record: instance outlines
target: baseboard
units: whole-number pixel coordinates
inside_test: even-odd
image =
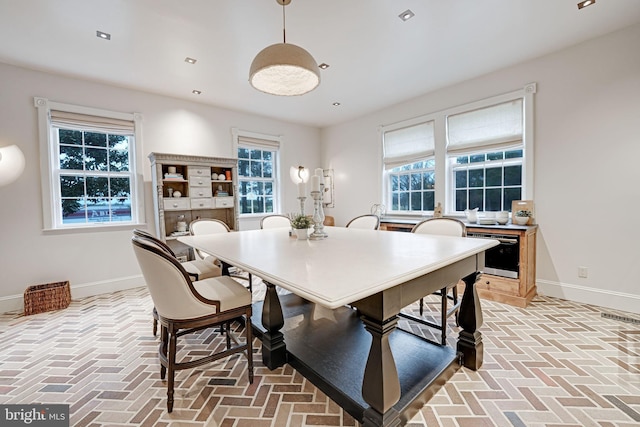
[[[536,284],[538,289],[538,294],[548,296],[589,304],[606,308],[623,311],[631,313],[640,314],[640,295],[624,293],[611,290],[596,289],[588,287],[565,283],[542,280],[536,280]]]
[[[70,287],[72,300],[108,293],[145,286],[143,275],[137,275],[96,282],[91,282],[78,285],[71,283]],[[24,294],[0,297],[0,313],[21,312],[24,310]]]

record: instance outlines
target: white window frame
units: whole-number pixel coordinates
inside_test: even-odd
[[[270,150],[275,151],[273,163],[273,204],[274,210],[273,214],[277,214],[281,212],[281,182],[280,153],[282,149],[282,137],[278,136],[247,131],[240,130],[236,128],[232,128],[233,153],[235,158],[238,159],[238,151],[240,147],[255,148],[266,150]],[[240,218],[259,218],[272,213],[240,213],[240,184],[242,179],[238,167],[238,182],[237,199],[236,204]],[[249,143],[242,143],[241,140],[252,140],[255,142]]]
[[[142,115],[138,113],[124,113],[51,101],[41,97],[34,97],[34,105],[37,109],[38,115],[41,181],[42,192],[43,230],[61,230],[98,229],[122,227],[130,228],[144,224],[145,218],[144,204],[143,181],[142,175],[138,172],[142,170],[142,131],[141,127]],[[58,144],[53,134],[51,120],[51,110],[130,121],[134,122],[134,137],[129,148],[130,162],[131,192],[131,221],[102,222],[63,224],[59,207],[61,198],[59,182],[55,179],[59,174],[58,154],[57,150]]]
[[[435,206],[442,203],[444,215],[459,216],[460,212],[455,212],[455,189],[447,153],[447,144],[446,121],[447,116],[471,111],[510,101],[519,98],[523,99],[523,108],[524,118],[522,141],[523,156],[522,163],[523,172],[522,189],[522,199],[531,201],[534,197],[534,95],[537,91],[537,83],[529,83],[521,89],[515,91],[427,114],[411,119],[379,127],[379,134],[382,147],[384,143],[384,132],[428,121],[434,120],[435,144]],[[383,203],[387,206],[387,214],[400,216],[404,215],[416,216],[416,212],[390,211],[388,207],[390,194],[389,175],[385,169],[383,158],[381,167],[382,186],[381,190]],[[427,215],[433,212],[422,212]],[[413,162],[408,160],[408,164]]]

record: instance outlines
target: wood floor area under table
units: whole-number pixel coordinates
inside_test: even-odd
[[[160,379],[157,352],[159,339],[152,335],[152,302],[145,287],[73,301],[67,309],[24,317],[19,313],[0,315],[0,404],[62,403],[70,405],[70,426],[205,426],[238,427],[358,426],[356,421],[289,365],[270,371],[261,364],[260,341],[254,343],[255,381],[248,385],[245,357],[237,355],[197,368],[176,372],[175,405],[172,414],[166,412],[166,383]],[[640,316],[558,299],[539,296],[525,309],[483,300],[484,365],[476,372],[462,367],[407,425],[437,427],[531,426],[622,427],[640,426]],[[205,330],[188,339],[189,350],[194,357],[225,344],[225,338],[216,330]],[[435,340],[431,329],[400,318],[399,326]],[[449,343],[455,345],[458,330],[451,317]],[[259,300],[265,292],[259,281],[254,286],[254,300]],[[437,309],[437,305],[428,304],[424,314]],[[242,325],[234,324],[237,335],[241,337]],[[418,315],[418,304],[407,308]]]

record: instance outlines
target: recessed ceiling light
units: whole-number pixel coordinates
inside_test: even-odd
[[[325,69],[329,68],[330,66],[330,65],[325,63],[321,63],[319,66],[319,68],[324,70]]]
[[[109,40],[111,39],[111,35],[108,33],[107,33],[100,31],[96,31],[96,35],[97,37],[102,39]]]
[[[334,102],[332,105],[337,107],[338,106],[342,105],[341,104],[340,102]]]
[[[595,4],[596,1],[594,0],[585,0],[577,4],[579,10],[580,9],[581,9],[591,5]]]
[[[403,21],[406,21],[410,19],[416,15],[409,9],[407,9],[407,10],[398,15]]]
[[[196,95],[199,95],[203,92],[199,90],[192,90],[192,93]]]
[[[198,61],[196,59],[188,57],[186,57],[184,61],[190,64],[194,64]]]

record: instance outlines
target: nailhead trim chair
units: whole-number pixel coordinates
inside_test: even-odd
[[[246,356],[249,383],[253,383],[253,369],[251,319],[252,310],[251,294],[245,287],[228,276],[223,276],[192,282],[187,272],[179,262],[150,239],[133,235],[132,242],[134,252],[158,314],[158,318],[161,328],[161,342],[158,353],[161,366],[160,376],[163,381],[167,375],[167,411],[172,412],[174,404],[174,392],[175,370],[188,369],[215,361],[237,353],[242,353]],[[224,350],[196,359],[176,360],[178,337],[211,327],[219,327],[226,328],[227,336]],[[234,319],[244,317],[245,343],[241,344],[231,337],[229,325]],[[188,340],[180,345],[188,346]],[[235,346],[231,346],[232,338]]]
[[[197,260],[182,262],[181,264],[193,281],[196,281],[212,277],[216,277],[221,275],[221,268],[213,263],[213,259],[207,260],[195,259]],[[171,256],[175,258],[175,254],[171,248],[164,242],[158,239],[149,232],[139,229],[134,229],[132,233],[136,236],[143,237],[152,240],[155,244],[155,245],[164,250]],[[158,316],[154,306],[153,315],[153,335],[156,336],[157,332]]]
[[[349,221],[346,226],[348,228],[352,228],[369,229],[378,230],[380,222],[380,218],[376,215],[370,214],[366,214],[354,218]]]

